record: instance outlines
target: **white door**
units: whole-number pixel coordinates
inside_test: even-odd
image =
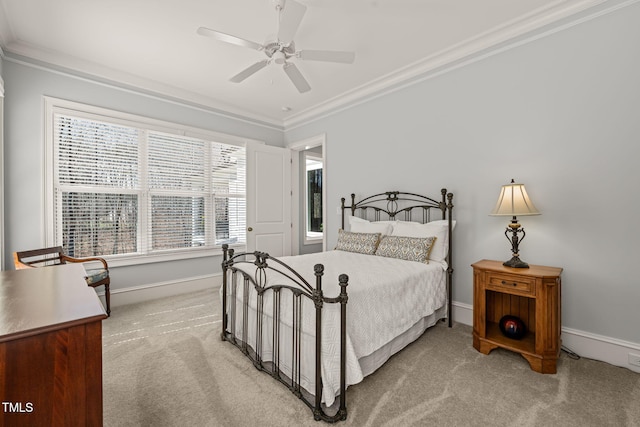
[[[253,143],[248,143],[247,148],[247,252],[259,251],[268,253],[274,257],[291,255],[291,150],[283,148]]]

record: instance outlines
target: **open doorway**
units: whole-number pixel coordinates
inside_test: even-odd
[[[323,236],[323,227],[324,223],[322,194],[323,184],[322,176],[324,171],[322,153],[321,147],[316,147],[302,151],[304,169],[301,183],[304,187],[301,193],[302,199],[301,205],[304,205],[304,216],[302,232],[303,234],[303,246],[313,246],[322,244]],[[307,248],[314,252],[318,252],[322,250],[321,246],[320,248]]]
[[[321,135],[312,138],[294,143],[289,146],[292,151],[292,208],[293,230],[292,254],[302,254],[325,251],[325,240],[324,227],[326,216],[326,175],[325,136]]]

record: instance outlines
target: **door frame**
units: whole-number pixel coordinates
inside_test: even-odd
[[[287,146],[292,152],[292,170],[291,174],[292,178],[292,222],[293,226],[292,233],[292,254],[297,256],[300,252],[300,242],[301,238],[300,234],[301,222],[300,195],[301,190],[299,153],[308,149],[320,146],[322,147],[323,168],[322,177],[322,192],[323,220],[325,225],[327,222],[327,205],[326,201],[327,187],[327,171],[326,134],[324,133],[318,135],[288,144]],[[325,226],[322,241],[322,250],[326,252],[326,241],[327,235]]]

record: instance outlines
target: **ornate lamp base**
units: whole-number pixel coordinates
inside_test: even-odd
[[[525,262],[523,262],[518,256],[514,256],[509,260],[504,262],[503,265],[508,267],[515,268],[529,268],[529,265]]]
[[[515,217],[514,215],[511,222],[508,226],[505,231],[505,235],[512,245],[512,254],[513,256],[510,260],[503,263],[504,266],[515,268],[529,268],[529,265],[521,260],[520,261],[519,254],[519,245],[524,239],[526,234],[524,230],[517,221],[516,215]],[[518,233],[522,233],[522,238],[518,239]],[[511,232],[511,237],[508,236]]]

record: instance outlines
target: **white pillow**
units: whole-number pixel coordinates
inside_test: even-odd
[[[350,230],[351,232],[366,233],[379,233],[383,235],[389,235],[392,233],[394,221],[385,221],[373,222],[354,216],[349,217]]]
[[[401,236],[421,238],[434,236],[436,239],[429,255],[430,260],[438,262],[445,262],[449,247],[448,242],[448,220],[436,220],[425,224],[421,224],[416,222],[397,221],[394,225],[391,235],[396,236]],[[455,220],[452,220],[452,227],[455,228]]]

